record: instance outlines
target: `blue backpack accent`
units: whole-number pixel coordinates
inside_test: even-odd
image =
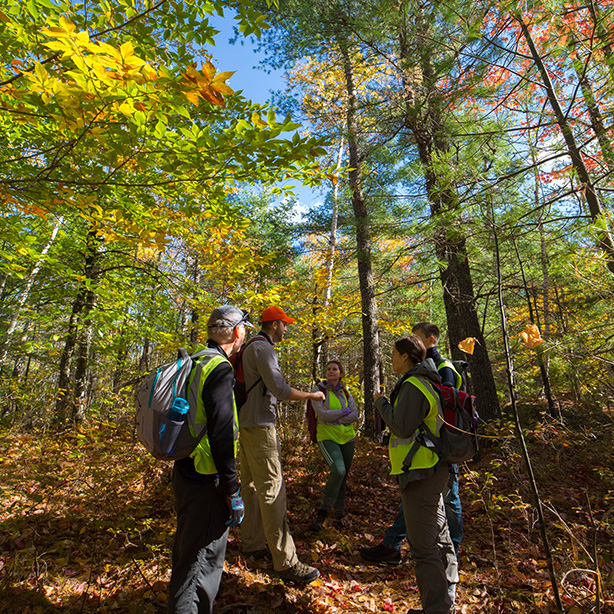
[[[135,423],[137,436],[142,445],[155,457],[162,460],[178,460],[189,456],[198,444],[205,430],[203,426],[197,427],[195,423],[196,407],[192,408],[189,404],[187,396],[187,382],[195,360],[211,350],[202,350],[190,356],[185,348],[179,348],[178,359],[160,366],[149,373],[140,383],[135,394]]]

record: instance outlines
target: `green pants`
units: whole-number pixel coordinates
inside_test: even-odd
[[[346,487],[347,477],[351,466],[354,453],[355,441],[351,441],[341,445],[331,440],[318,441],[318,445],[325,461],[330,468],[330,474],[324,489],[321,508],[329,511],[332,507],[341,516],[344,512],[345,507]]]

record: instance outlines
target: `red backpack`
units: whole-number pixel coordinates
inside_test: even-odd
[[[264,337],[258,335],[245,342],[236,354],[230,358],[230,360],[233,366],[235,377],[234,394],[237,411],[239,411],[246,401],[249,393],[256,385],[262,381],[261,375],[247,391],[245,381],[242,365],[243,354],[246,348],[253,342],[258,340],[265,341],[269,341]]]

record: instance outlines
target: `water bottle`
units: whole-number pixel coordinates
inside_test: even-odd
[[[189,404],[187,400],[182,398],[177,397],[174,400],[169,413],[163,420],[159,433],[159,437],[162,451],[167,454],[172,454],[178,437],[186,418],[189,408]]]
[[[178,397],[174,399],[174,400],[169,413],[167,416],[168,420],[179,422],[183,422],[189,409],[189,404],[187,400],[183,398]]]

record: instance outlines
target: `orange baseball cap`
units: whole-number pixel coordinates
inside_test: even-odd
[[[285,313],[280,307],[274,306],[270,306],[263,311],[261,317],[261,322],[273,321],[280,320],[287,323],[291,323],[295,322],[295,319],[288,316]]]

